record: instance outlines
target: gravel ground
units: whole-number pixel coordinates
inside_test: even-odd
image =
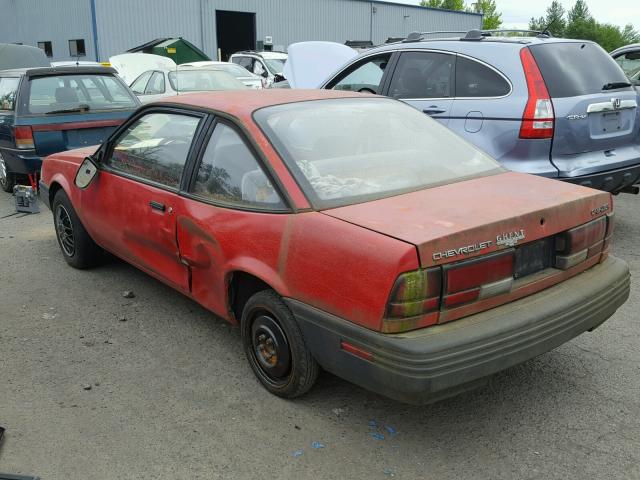
[[[412,407],[388,400],[324,373],[316,386],[305,398],[289,402],[267,394],[254,378],[240,348],[238,331],[178,293],[117,259],[91,271],[76,271],[66,266],[56,243],[50,212],[42,205],[42,214],[0,218],[0,425],[7,429],[0,451],[0,472],[37,474],[44,479],[251,479],[261,477],[307,479],[530,479],[640,479],[640,329],[637,322],[640,221],[640,198],[631,196],[616,197],[617,215],[615,253],[630,263],[633,278],[631,300],[594,333],[586,333],[558,349],[494,377],[489,386],[427,407]],[[0,217],[13,213],[12,196],[0,192]],[[372,419],[385,439],[372,436]],[[135,291],[135,298],[123,298],[124,290]],[[312,448],[312,442],[322,442],[324,448]]]

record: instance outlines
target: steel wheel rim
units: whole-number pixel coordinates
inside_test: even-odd
[[[282,328],[272,315],[268,312],[259,312],[254,318],[251,328],[251,341],[250,350],[252,362],[258,369],[262,377],[269,383],[275,386],[280,386],[287,383],[291,372],[291,352],[287,337]]]
[[[8,181],[7,176],[6,164],[1,154],[0,155],[0,185],[6,186]]]
[[[75,247],[73,227],[69,213],[63,205],[58,205],[55,218],[56,224],[56,229],[61,248],[67,256],[72,257],[75,252]]]

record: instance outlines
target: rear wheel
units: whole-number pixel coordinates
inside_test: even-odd
[[[8,172],[6,164],[1,153],[0,155],[0,187],[3,191],[11,193],[15,184],[15,175],[9,172]]]
[[[101,254],[101,250],[91,238],[80,221],[67,195],[63,190],[59,190],[55,195],[52,205],[52,209],[54,217],[54,224],[58,242],[66,262],[74,268],[84,269],[93,266],[98,263]]]
[[[253,295],[248,301],[243,311],[241,322],[242,340],[246,356],[255,375],[265,388],[275,395],[286,398],[295,398],[307,392],[315,383],[318,373],[318,365],[306,346],[302,334],[292,313],[277,293],[272,290],[264,290]]]

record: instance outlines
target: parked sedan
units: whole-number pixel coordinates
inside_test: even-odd
[[[239,65],[230,62],[214,61],[200,61],[198,62],[194,62],[182,64],[181,63],[180,68],[191,67],[203,68],[209,70],[218,70],[228,73],[248,87],[255,89],[262,89],[266,83],[261,77],[250,72],[245,68]]]
[[[162,99],[166,97],[187,93],[226,90],[240,90],[248,88],[231,75],[223,71],[203,69],[197,67],[187,68],[172,70],[150,70],[143,73],[131,83],[131,89],[138,97],[142,103],[148,103]]]
[[[297,397],[312,387],[320,367],[374,391],[406,402],[425,403],[480,384],[487,376],[545,352],[604,322],[629,297],[628,265],[609,254],[614,223],[610,193],[505,170],[498,163],[432,119],[396,100],[338,91],[267,90],[180,96],[140,108],[104,145],[49,156],[43,168],[42,197],[50,205],[62,254],[69,265],[81,269],[97,264],[103,248],[159,279],[240,328],[244,352],[254,373],[267,390],[284,397]]]
[[[36,185],[35,177],[39,174],[42,158],[50,154],[74,148],[100,143],[141,104],[112,69],[100,66],[96,67],[75,66],[54,68],[50,67],[0,71],[0,188],[10,193],[17,181],[26,181],[29,176]]]

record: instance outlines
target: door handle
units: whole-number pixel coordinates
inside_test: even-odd
[[[431,115],[443,113],[447,110],[443,109],[433,106],[423,110],[423,114],[424,113],[428,115]]]
[[[166,206],[163,204],[159,202],[155,201],[150,201],[149,204],[152,209],[157,210],[163,212],[166,210]]]

